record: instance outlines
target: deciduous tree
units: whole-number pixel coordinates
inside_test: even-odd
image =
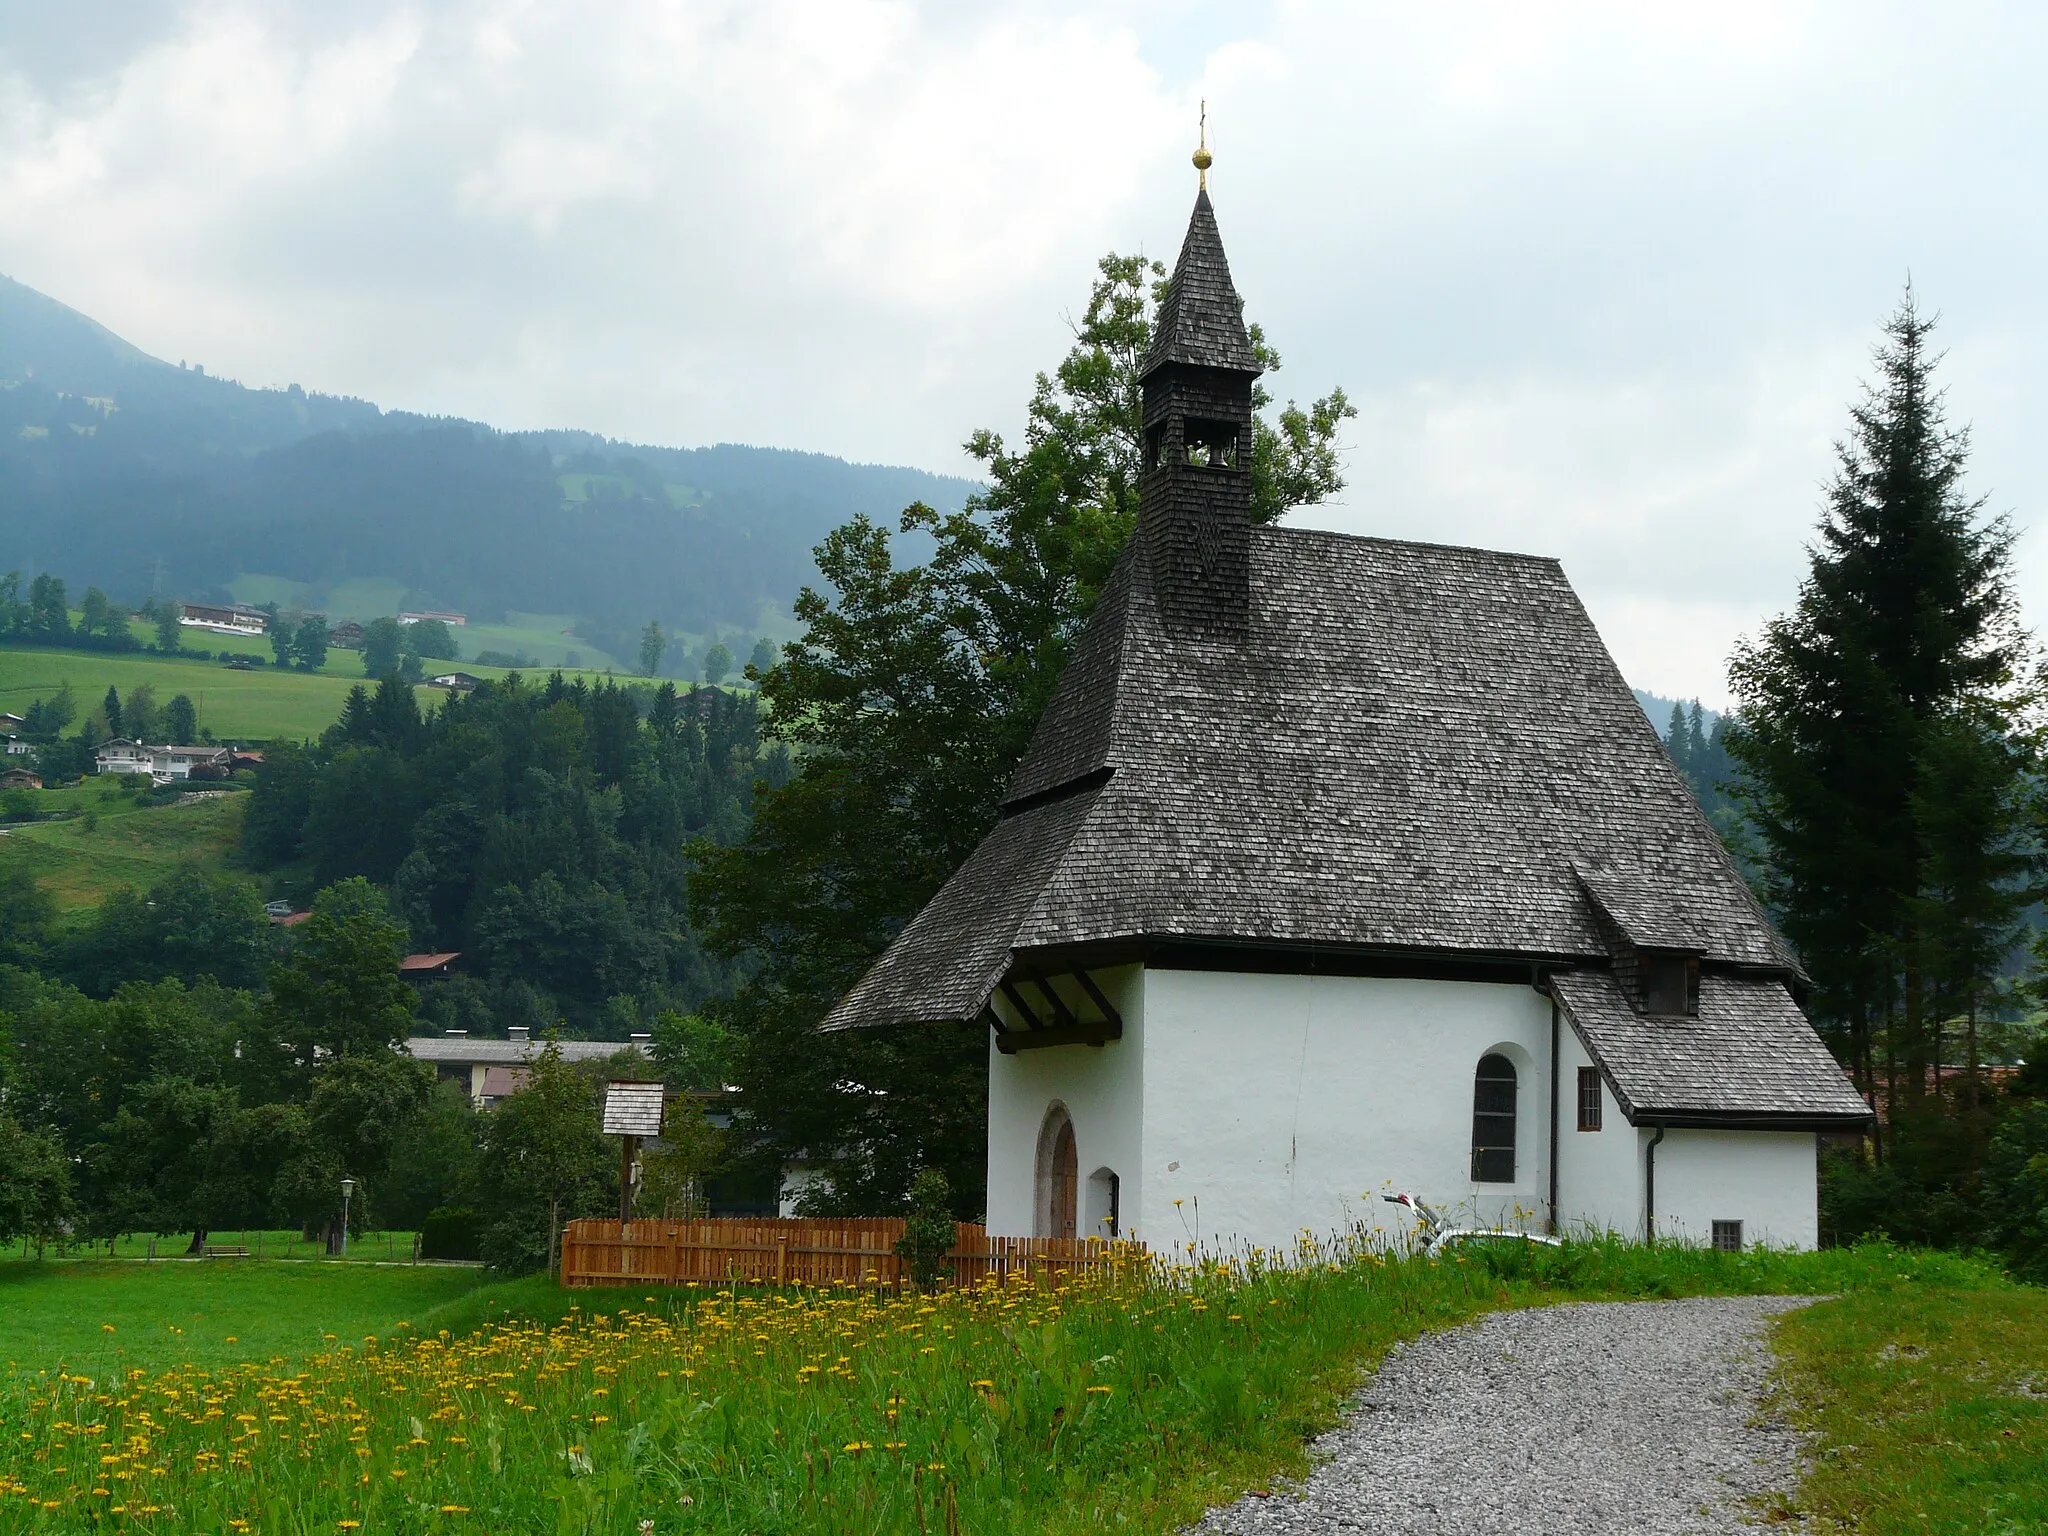
[[[309,917],[294,929],[290,954],[271,967],[263,1020],[272,1058],[268,1068],[274,1076],[303,1077],[318,1059],[386,1052],[401,1045],[411,1032],[418,999],[398,973],[398,963],[406,952],[406,929],[392,917],[383,893],[359,876],[327,887],[315,900]]]
[[[52,1240],[60,1240],[68,1229],[74,1209],[70,1162],[59,1139],[48,1130],[25,1128],[4,1110],[0,1110],[0,1244],[27,1238],[40,1250]]]
[[[309,671],[317,671],[324,666],[329,646],[329,626],[324,616],[308,615],[299,625],[292,644],[292,657],[298,666]]]
[[[155,642],[158,649],[168,654],[177,652],[182,646],[182,630],[180,606],[176,601],[158,600],[152,615],[155,632]]]
[[[818,1036],[824,1012],[972,849],[994,820],[999,799],[1095,598],[1136,522],[1142,429],[1139,371],[1163,288],[1164,269],[1139,257],[1104,257],[1073,347],[1053,375],[1038,377],[1021,446],[981,431],[968,444],[990,485],[954,516],[913,505],[899,527],[931,538],[936,551],[925,565],[897,565],[888,531],[862,516],[831,532],[816,554],[831,595],[806,588],[795,610],[806,631],[762,682],[771,733],[791,747],[799,769],[786,785],[757,799],[753,830],[735,849],[700,848],[692,893],[698,918],[722,952],[756,959],[754,978],[722,1012],[733,1033],[750,1150],[767,1166],[800,1149],[833,1149],[830,1177],[812,1198],[865,1213],[900,1206],[916,1168],[943,1169],[961,1214],[979,1209],[984,1174],[985,1041],[976,1029],[924,1029]],[[1320,401],[1258,418],[1251,467],[1255,515],[1266,521],[1339,490],[1335,435],[1353,411],[1340,390]],[[1280,361],[1254,326],[1253,344],[1270,372]]]
[[[364,626],[363,660],[366,676],[379,679],[396,674],[404,648],[404,630],[395,617],[386,616],[374,619]]]
[[[481,1178],[487,1226],[484,1237],[484,1255],[495,1267],[513,1271],[538,1268],[554,1271],[562,1222],[605,1209],[613,1155],[601,1133],[600,1107],[594,1083],[564,1062],[558,1041],[551,1036],[530,1063],[524,1087],[497,1107],[485,1128]]]

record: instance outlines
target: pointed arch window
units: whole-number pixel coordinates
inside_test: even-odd
[[[1473,1124],[1471,1154],[1471,1177],[1474,1182],[1513,1183],[1516,1169],[1517,1072],[1512,1062],[1501,1054],[1489,1054],[1480,1058],[1475,1075]]]

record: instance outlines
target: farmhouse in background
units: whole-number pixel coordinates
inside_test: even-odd
[[[27,768],[16,767],[0,771],[0,790],[10,790],[27,789],[38,790],[44,788],[44,782],[40,776]]]
[[[528,1027],[513,1026],[507,1039],[471,1038],[465,1030],[450,1029],[440,1036],[411,1037],[405,1042],[408,1054],[433,1066],[439,1079],[461,1083],[478,1109],[487,1109],[524,1087],[530,1060],[544,1049],[545,1042],[531,1038]],[[560,1040],[562,1058],[569,1063],[604,1060],[630,1050],[646,1055],[652,1036],[637,1033],[625,1041]]]
[[[422,982],[445,979],[453,975],[461,956],[461,952],[432,952],[405,955],[397,967],[402,978],[409,981]]]
[[[442,688],[455,692],[470,692],[480,685],[482,679],[462,671],[455,671],[430,677],[427,681],[430,686]]]
[[[403,611],[396,616],[400,623],[405,624],[428,621],[438,621],[452,627],[466,627],[466,615],[458,612],[436,611]]]
[[[1142,368],[1144,453],[1139,518],[985,840],[830,1015],[827,1029],[979,1022],[989,1031],[988,1227],[1002,1235],[1132,1235],[1155,1244],[1290,1249],[1300,1233],[1382,1222],[1381,1190],[1407,1190],[1481,1224],[1655,1235],[1717,1246],[1816,1244],[1816,1133],[1862,1128],[1870,1114],[1793,1001],[1806,978],[1724,853],[1554,559],[1251,524],[1253,355],[1206,190],[1202,190]]]
[[[263,610],[242,605],[215,605],[187,602],[180,605],[180,625],[226,634],[261,635],[266,632],[269,617]]]
[[[332,648],[361,650],[365,642],[364,625],[354,621],[345,621],[329,629],[327,643]]]
[[[219,746],[150,746],[125,738],[112,738],[98,747],[95,754],[96,771],[103,774],[147,774],[160,783],[218,774],[225,777],[232,770],[234,754],[230,748]]]

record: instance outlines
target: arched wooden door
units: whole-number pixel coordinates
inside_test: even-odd
[[[1033,1230],[1038,1237],[1072,1237],[1077,1235],[1079,1194],[1077,1145],[1071,1120],[1064,1106],[1056,1101],[1049,1108],[1041,1127],[1036,1154]]]
[[[1071,1121],[1062,1120],[1054,1146],[1051,1173],[1051,1236],[1072,1239],[1077,1233],[1078,1193],[1078,1159]]]

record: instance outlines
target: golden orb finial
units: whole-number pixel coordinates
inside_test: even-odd
[[[1213,163],[1213,157],[1206,146],[1206,100],[1201,102],[1200,135],[1197,149],[1192,158],[1192,162],[1197,170],[1200,189],[1206,190],[1206,173]]]

